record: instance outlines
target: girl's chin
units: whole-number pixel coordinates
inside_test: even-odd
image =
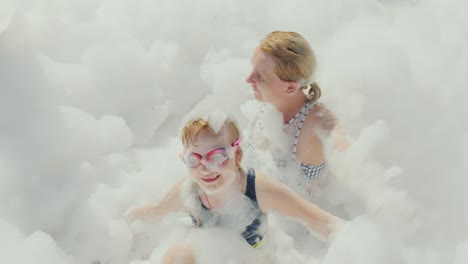
[[[206,180],[199,178],[196,180],[201,189],[207,194],[214,194],[226,190],[227,187],[231,186],[237,176],[234,174],[225,174],[223,175],[218,175],[217,177],[213,178],[208,178],[208,180]]]
[[[227,189],[225,188],[228,187],[232,181],[228,182],[224,182],[215,184],[208,184],[210,185],[203,184],[203,182],[199,184],[201,188],[205,193],[209,195],[211,194],[215,194],[223,191]]]
[[[210,195],[219,193],[224,189],[222,188],[215,188],[217,189],[211,188],[202,188],[204,192],[208,195]]]

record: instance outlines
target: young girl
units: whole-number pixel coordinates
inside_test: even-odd
[[[201,118],[187,122],[182,131],[182,141],[184,148],[181,157],[188,170],[188,176],[176,183],[166,197],[158,203],[151,204],[131,210],[127,216],[129,222],[139,218],[164,215],[173,212],[181,211],[186,212],[191,216],[193,224],[198,227],[224,227],[237,230],[247,243],[254,248],[261,247],[266,231],[267,212],[273,210],[281,214],[296,218],[301,221],[312,231],[322,238],[329,239],[343,221],[324,211],[313,204],[305,200],[285,186],[262,174],[250,168],[244,168],[241,163],[243,152],[239,145],[240,141],[240,133],[236,124],[230,119],[225,119],[222,126],[218,129],[207,120]],[[190,246],[181,244],[171,247],[163,258],[163,263],[197,263]]]

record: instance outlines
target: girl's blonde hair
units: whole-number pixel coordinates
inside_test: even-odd
[[[224,123],[223,128],[217,134],[211,126],[209,122],[201,118],[197,118],[199,119],[192,120],[186,123],[182,130],[181,138],[184,148],[188,148],[190,145],[197,146],[197,142],[199,134],[203,131],[207,130],[214,135],[218,135],[222,131],[227,134],[228,139],[231,145],[237,140],[240,139],[241,134],[239,129],[236,123],[231,119],[226,119]],[[237,159],[236,161],[239,166],[243,154],[242,150],[239,145],[237,153]]]

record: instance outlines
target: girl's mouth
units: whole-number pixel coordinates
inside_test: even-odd
[[[210,177],[202,177],[201,179],[206,183],[212,183],[216,181],[220,176],[221,175],[216,175],[218,176]]]

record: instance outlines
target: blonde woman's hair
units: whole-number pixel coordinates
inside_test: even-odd
[[[298,82],[299,86],[304,92],[308,100],[313,101],[318,100],[321,95],[321,90],[317,83],[311,83],[311,78],[315,70],[316,65],[316,61],[314,53],[311,47],[305,38],[296,32],[275,31],[268,34],[260,43],[260,49],[273,58],[276,64],[275,69],[275,73],[281,80]]]
[[[231,119],[226,119],[224,123],[223,128],[217,134],[211,126],[209,122],[201,118],[198,119],[192,120],[186,123],[182,130],[181,140],[184,148],[188,148],[190,145],[197,146],[197,142],[199,134],[203,131],[207,130],[214,135],[217,135],[222,132],[227,133],[228,140],[232,145],[238,138],[239,140],[241,134],[239,129],[236,123]],[[242,148],[238,147],[236,164],[240,165],[242,159],[243,153]]]

